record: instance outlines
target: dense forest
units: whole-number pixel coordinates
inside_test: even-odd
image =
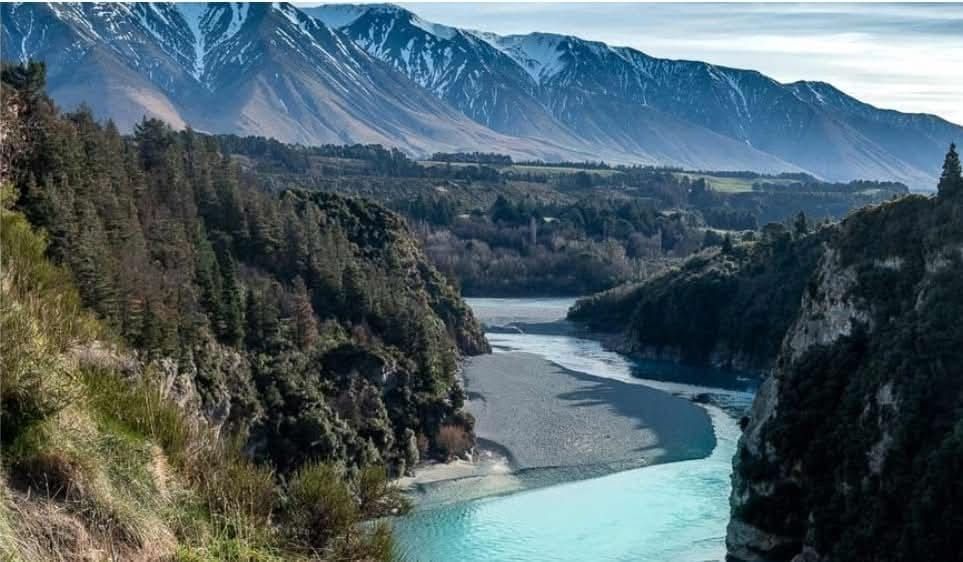
[[[299,147],[265,139],[218,136],[221,145],[261,185],[279,191],[290,188],[360,195],[380,201],[406,216],[433,264],[461,286],[463,293],[474,296],[581,295],[648,278],[671,264],[708,246],[720,246],[726,231],[738,236],[771,223],[791,223],[801,210],[813,222],[840,218],[855,207],[906,194],[906,185],[888,182],[825,183],[805,174],[762,175],[749,172],[696,172],[641,166],[613,166],[602,163],[512,163],[510,158],[489,154],[437,154],[432,162],[409,161],[402,153],[377,146]]]
[[[63,396],[47,388],[48,381],[22,377],[21,384],[3,384],[3,467],[16,494],[52,494],[70,509],[83,510],[84,496],[72,503],[72,492],[44,490],[40,482],[66,479],[64,464],[87,462],[55,443],[38,439],[38,431],[57,427],[74,407],[138,436],[154,436],[155,413],[138,414],[136,396],[125,411],[126,390],[115,379],[157,390],[165,423],[186,423],[199,413],[210,430],[239,449],[217,455],[254,460],[252,478],[268,478],[274,469],[286,485],[284,511],[272,514],[275,499],[257,507],[264,523],[276,515],[304,536],[289,537],[293,546],[331,555],[331,548],[353,549],[352,520],[378,512],[363,496],[381,490],[385,475],[404,473],[421,458],[456,456],[472,445],[472,419],[460,411],[465,397],[455,378],[457,355],[488,351],[480,329],[456,290],[426,261],[402,218],[376,204],[332,194],[268,190],[229,157],[217,138],[189,131],[175,132],[159,120],[143,120],[131,136],[122,136],[112,124],[99,125],[85,109],[62,115],[44,94],[44,66],[35,63],[2,68],[2,177],[5,187],[5,244],[15,223],[31,252],[4,247],[5,270],[18,297],[4,306],[4,333],[29,320],[41,341],[51,333],[66,340],[39,359],[54,361],[71,354],[99,367],[67,367],[70,392]],[[74,338],[59,334],[48,308],[58,309],[73,291],[76,285],[77,305],[89,310],[98,329]],[[300,493],[348,496],[338,513],[315,513],[311,504],[297,508],[296,484],[308,487]],[[35,268],[57,272],[60,265],[71,275],[52,274],[63,293],[32,294],[29,276]],[[173,463],[186,439],[178,434],[161,443]],[[34,318],[17,319],[17,300],[39,304]],[[4,349],[4,359],[31,361],[33,349]],[[248,475],[247,461],[232,460],[224,468]],[[114,396],[105,403],[101,391],[109,386]],[[82,311],[71,309],[69,315],[87,318]],[[12,260],[23,253],[24,265]]]
[[[745,426],[735,464],[732,523],[729,528],[729,552],[733,560],[783,560],[886,561],[958,559],[963,543],[963,485],[959,477],[963,464],[963,381],[960,377],[963,301],[963,259],[959,250],[963,237],[963,182],[958,155],[952,146],[946,158],[937,197],[916,196],[862,210],[833,228],[816,273],[810,277],[797,317],[788,333],[776,369],[763,386]]]

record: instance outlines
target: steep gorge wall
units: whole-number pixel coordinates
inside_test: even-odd
[[[958,323],[963,311],[963,205],[952,196],[933,199],[914,197],[859,212],[837,227],[803,297],[799,312],[785,336],[776,368],[758,392],[734,461],[732,517],[726,536],[730,561],[948,560],[957,558],[963,539],[963,488],[957,476],[963,467],[963,378],[959,377],[963,332]]]

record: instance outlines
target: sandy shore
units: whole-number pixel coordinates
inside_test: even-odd
[[[475,357],[466,363],[464,373],[469,398],[468,409],[476,418],[476,431],[482,448],[504,454],[515,471],[551,467],[582,467],[610,465],[613,470],[648,464],[703,457],[711,453],[715,443],[711,422],[705,410],[684,399],[640,385],[625,383],[564,369],[536,355],[514,352]]]
[[[471,358],[465,364],[463,373],[469,398],[467,408],[475,417],[479,449],[474,462],[459,460],[449,463],[431,463],[418,467],[413,476],[400,479],[397,484],[420,497],[421,507],[494,495],[598,476],[657,463],[699,458],[709,455],[715,446],[715,437],[708,413],[690,401],[646,386],[607,379],[566,369],[531,353],[505,352]]]

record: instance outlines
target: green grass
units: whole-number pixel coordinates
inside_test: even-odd
[[[691,180],[705,179],[714,190],[725,193],[736,193],[752,191],[753,184],[757,182],[764,181],[768,183],[781,184],[790,184],[793,180],[772,177],[754,178],[721,177],[707,174],[688,172],[675,172],[676,177],[687,177]]]
[[[568,175],[580,172],[585,172],[591,174],[597,174],[601,176],[609,176],[620,173],[618,170],[604,169],[595,169],[579,167],[577,163],[566,167],[515,164],[507,165],[483,164],[464,162],[420,161],[419,164],[428,167],[436,167],[449,165],[454,168],[474,166],[480,165],[497,169],[502,172],[513,172],[519,174],[531,173],[552,176]]]

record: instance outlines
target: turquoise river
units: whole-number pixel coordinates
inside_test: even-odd
[[[541,325],[561,320],[572,299],[469,299],[469,303],[486,326],[524,326],[510,334],[507,330],[489,331],[488,336],[496,353],[522,351],[535,354],[570,370],[636,383],[687,397],[700,397],[711,418],[717,446],[707,458],[662,464],[573,481],[570,472],[562,470],[539,479],[539,485],[480,498],[469,493],[463,501],[451,496],[451,486],[437,485],[437,492],[429,488],[412,513],[394,524],[404,559],[413,562],[482,561],[486,562],[679,561],[723,560],[724,538],[729,512],[731,462],[739,434],[737,417],[752,401],[752,381],[729,372],[688,370],[663,363],[634,361],[604,349],[595,341],[549,330],[547,334],[528,333],[524,325]]]

